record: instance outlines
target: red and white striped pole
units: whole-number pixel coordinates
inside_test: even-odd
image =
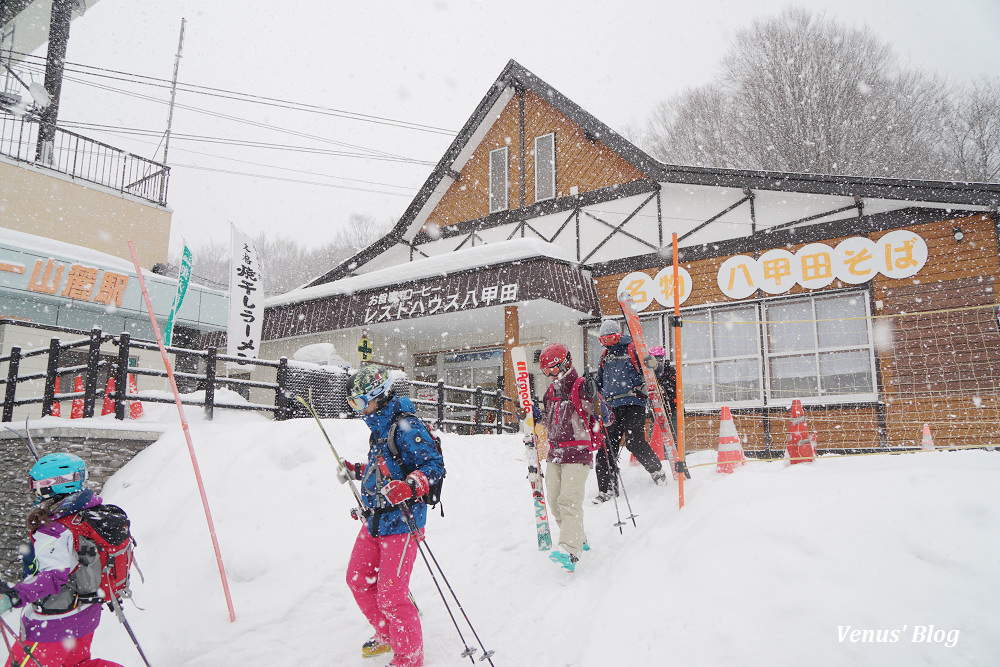
[[[133,244],[129,240],[128,245],[156,339],[175,399],[199,491],[216,557],[231,622],[235,622],[235,613],[227,578],[217,537],[201,474],[180,395],[169,359],[162,338],[144,280],[141,268]]]

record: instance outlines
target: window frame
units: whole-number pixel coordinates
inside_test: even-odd
[[[556,199],[556,134],[554,131],[534,138],[534,202]],[[548,140],[551,147],[551,159],[550,159],[548,179],[551,185],[551,192],[547,194],[539,192],[539,185],[542,180],[540,176],[544,167],[543,163],[539,158],[540,152],[539,145],[544,140]]]
[[[682,318],[690,326],[701,317],[701,313],[711,313],[711,327],[716,325],[716,315],[730,309],[751,307],[754,311],[758,351],[755,356],[747,355],[716,356],[713,337],[710,341],[708,357],[683,363],[682,375],[687,367],[708,363],[711,367],[712,402],[685,402],[688,411],[707,411],[718,410],[724,405],[734,408],[751,407],[788,407],[796,397],[805,405],[845,405],[877,402],[879,394],[876,347],[874,339],[870,290],[847,289],[813,294],[799,294],[792,296],[727,303],[723,305],[690,307],[682,311]],[[852,296],[858,298],[863,308],[867,343],[821,346],[818,339],[820,332],[817,314],[817,301]],[[790,351],[772,350],[768,336],[768,314],[772,308],[784,304],[808,302],[812,326],[811,347]],[[871,393],[825,394],[823,388],[823,378],[820,360],[824,353],[848,352],[857,350],[865,350],[866,368],[870,381]],[[716,392],[716,363],[756,357],[760,384],[759,398],[754,401],[718,402]],[[772,360],[812,354],[817,389],[814,394],[775,399],[771,380]],[[674,330],[663,320],[665,347],[669,343],[668,354],[674,364]],[[681,336],[689,335],[691,328],[684,328]],[[663,312],[661,318],[667,317],[669,313]]]
[[[791,298],[768,300],[761,303],[761,323],[764,346],[765,374],[764,379],[769,406],[789,407],[796,397],[804,404],[844,404],[874,402],[878,399],[878,384],[875,349],[869,293],[865,290],[801,295]],[[867,344],[831,345],[821,346],[819,342],[819,319],[817,315],[817,302],[824,300],[856,296],[862,304]],[[788,303],[808,300],[812,319],[812,348],[790,351],[772,351],[766,330],[770,308]],[[857,350],[866,350],[867,371],[871,384],[871,393],[824,394],[820,357],[825,353],[849,352]],[[816,393],[811,396],[800,396],[784,398],[774,398],[771,383],[771,360],[806,355],[813,357],[816,374]]]
[[[509,151],[507,145],[490,151],[488,168],[489,176],[488,206],[490,214],[508,210],[509,206]],[[502,190],[500,189],[498,181],[501,175],[496,173],[494,156],[503,153]],[[502,203],[498,200],[502,192]]]

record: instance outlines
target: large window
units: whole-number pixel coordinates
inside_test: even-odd
[[[508,151],[507,146],[490,151],[489,157],[489,213],[494,213],[508,209]]]
[[[554,198],[556,194],[555,147],[555,133],[549,133],[535,139],[535,202]]]
[[[784,403],[796,398],[810,397],[863,400],[874,398],[873,354],[866,297],[857,293],[828,297],[817,297],[765,304],[766,346],[769,371],[768,376],[769,395],[774,403]]]
[[[683,314],[684,325],[682,332],[683,379],[685,402],[690,405],[702,404],[738,406],[760,404],[763,399],[762,389],[759,327],[756,305],[731,308],[706,309]]]
[[[682,335],[684,402],[691,408],[746,407],[761,405],[789,405],[793,399],[825,404],[876,400],[874,357],[867,295],[861,292],[843,294],[807,296],[751,304],[684,311]]]

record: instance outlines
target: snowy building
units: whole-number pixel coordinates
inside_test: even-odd
[[[672,234],[678,237],[681,310],[682,373],[689,445],[716,446],[719,410],[725,404],[744,420],[748,448],[782,448],[790,402],[801,399],[823,446],[845,448],[919,443],[914,421],[932,421],[935,414],[963,415],[982,424],[950,435],[1000,443],[996,382],[990,370],[1000,359],[995,304],[998,263],[998,185],[915,181],[682,167],[655,160],[512,60],[492,85],[393,229],[380,241],[297,290],[268,300],[264,326],[264,357],[290,356],[304,345],[327,341],[351,359],[364,330],[374,350],[374,360],[406,369],[413,379],[483,387],[512,386],[508,350],[517,344],[536,352],[550,342],[566,343],[581,371],[600,362],[596,333],[601,316],[622,317],[615,295],[628,290],[640,309],[649,343],[674,347]]]

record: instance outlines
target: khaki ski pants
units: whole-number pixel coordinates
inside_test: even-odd
[[[586,464],[564,464],[548,463],[546,469],[546,483],[548,495],[548,505],[559,529],[559,544],[566,553],[579,557],[586,539],[583,516],[583,509],[586,481],[592,468]]]

